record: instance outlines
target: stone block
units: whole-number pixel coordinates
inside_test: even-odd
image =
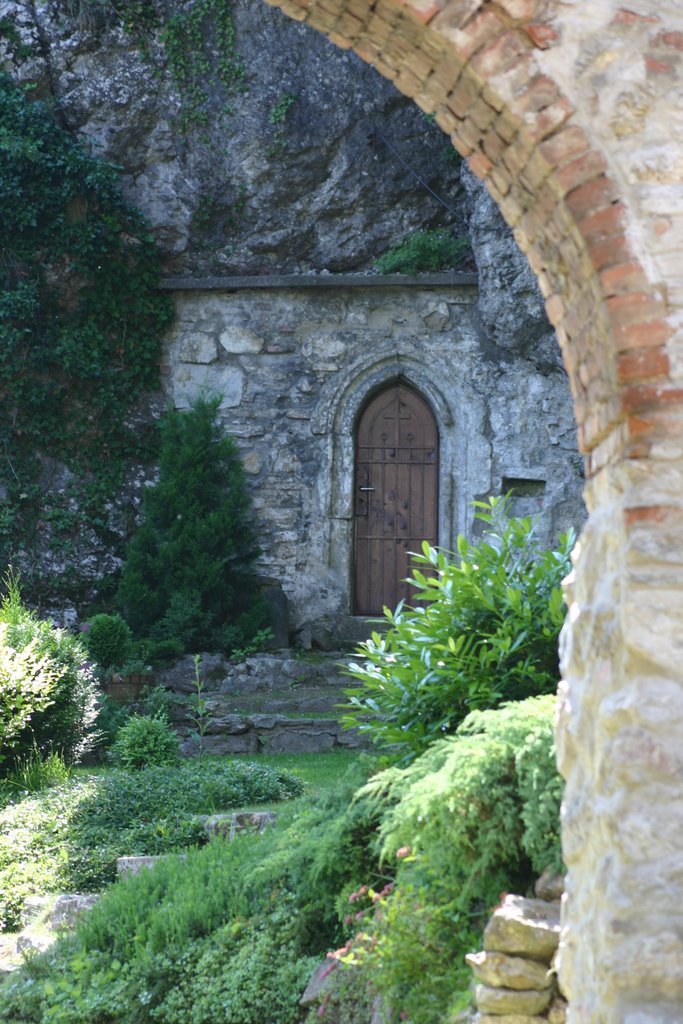
[[[547,1024],[547,1019],[545,1016],[521,1014],[513,1013],[515,1014],[492,1015],[494,1014],[477,1014],[473,1020],[473,1024]]]
[[[559,943],[560,927],[560,909],[559,904],[536,899],[527,899],[513,895],[507,896],[501,907],[497,908],[486,927],[484,934],[484,947],[486,951],[500,952],[527,957],[549,963]]]
[[[553,976],[548,970],[545,964],[521,957],[516,957],[501,953],[484,951],[474,954],[468,954],[465,959],[478,981],[488,986],[522,990],[545,990],[553,985]]]
[[[259,337],[252,331],[239,325],[230,325],[221,332],[219,336],[219,342],[224,351],[230,354],[242,354],[257,353],[261,351],[263,346],[263,339]]]
[[[237,835],[247,833],[261,833],[276,823],[277,815],[273,812],[259,811],[261,812],[241,812],[226,814],[219,814],[203,817],[202,823],[205,831],[209,837],[219,836],[232,841]]]
[[[51,914],[51,923],[53,927],[73,927],[81,916],[93,908],[100,901],[100,894],[61,894],[56,898]]]
[[[556,901],[561,899],[565,888],[565,882],[564,875],[560,873],[556,873],[546,869],[535,883],[535,893],[537,898],[547,901]]]
[[[216,343],[214,339],[206,335],[198,334],[188,336],[184,336],[179,347],[178,356],[180,360],[185,363],[196,364],[210,364],[216,361],[217,355]]]
[[[173,397],[176,408],[187,409],[197,400],[202,397],[211,397],[216,395],[220,396],[220,409],[238,407],[242,400],[244,381],[242,372],[234,367],[225,366],[209,368],[203,365],[184,365],[176,370],[173,383]]]
[[[474,996],[477,1007],[481,1012],[499,1016],[506,1014],[515,1014],[531,1016],[542,1014],[550,1003],[552,996],[551,990],[516,990],[504,988],[494,988],[479,983],[475,988]]]

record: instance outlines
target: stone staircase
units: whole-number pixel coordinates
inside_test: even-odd
[[[213,754],[257,753],[308,753],[366,745],[357,734],[341,729],[339,704],[344,701],[344,690],[352,681],[343,675],[343,664],[350,659],[348,653],[340,652],[315,653],[294,657],[290,651],[254,655],[239,662],[233,662],[218,655],[203,655],[201,665],[202,696],[206,703],[206,719],[202,745],[205,752]],[[190,656],[176,663],[171,669],[157,674],[157,682],[173,692],[177,700],[174,713],[174,724],[181,737],[181,751],[188,756],[198,750],[196,731],[185,702],[196,691],[194,663]]]

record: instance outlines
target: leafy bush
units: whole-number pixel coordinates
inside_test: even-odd
[[[35,653],[35,640],[18,652],[8,642],[9,628],[6,623],[0,623],[0,763],[8,758],[8,754],[15,753],[22,734],[35,714],[42,712],[52,701],[51,695],[56,681],[55,675],[47,666],[45,659],[40,660]]]
[[[403,239],[398,245],[391,248],[374,262],[374,268],[382,274],[398,273],[413,274],[426,271],[437,271],[450,269],[456,266],[470,250],[470,243],[467,237],[454,238],[446,228],[414,232]]]
[[[125,855],[156,855],[207,841],[198,815],[215,813],[237,807],[289,799],[301,793],[301,781],[289,772],[250,762],[228,762],[205,759],[181,764],[173,768],[153,767],[131,772],[119,768],[96,776],[73,778],[25,800],[7,787],[0,794],[7,801],[0,813],[0,930],[16,928],[23,899],[32,893],[67,891],[98,891],[116,879],[116,858]]]
[[[92,617],[86,624],[87,628],[84,632],[86,646],[89,654],[101,668],[105,670],[124,665],[131,651],[132,635],[129,627],[120,615],[114,614],[101,613]]]
[[[356,649],[362,664],[350,663],[347,673],[361,684],[345,690],[348,700],[342,722],[369,735],[381,747],[392,750],[399,762],[406,763],[443,735],[452,733],[470,710],[494,706],[504,701],[555,691],[559,677],[557,644],[565,612],[560,583],[569,568],[569,555],[574,539],[572,532],[561,537],[558,551],[540,551],[535,542],[532,518],[505,519],[505,500],[490,498],[488,503],[477,503],[477,516],[491,528],[485,539],[473,545],[460,535],[457,541],[458,561],[424,544],[422,555],[413,555],[416,566],[411,575],[419,604],[412,608],[400,604],[394,613],[384,609],[389,628],[383,636],[376,632]]]
[[[174,645],[174,651],[237,647],[262,625],[266,607],[259,604],[251,575],[252,564],[258,552],[254,519],[238,449],[234,441],[224,434],[217,420],[218,399],[197,401],[188,412],[169,412],[161,422],[162,445],[159,482],[145,492],[142,524],[129,545],[119,591],[119,602],[125,616],[137,636],[148,635],[155,641]]]
[[[7,578],[8,591],[0,607],[0,626],[2,630],[2,655],[8,672],[18,672],[23,663],[29,673],[36,673],[38,664],[50,682],[49,700],[40,708],[34,707],[22,730],[13,742],[12,757],[17,758],[29,756],[37,749],[43,757],[54,751],[59,752],[68,764],[77,763],[92,746],[96,738],[97,690],[94,678],[87,665],[85,650],[80,641],[65,630],[54,628],[49,622],[41,620],[23,605],[16,579]]]
[[[172,765],[177,761],[179,752],[179,738],[165,718],[141,715],[132,715],[119,729],[111,751],[112,758],[115,763],[129,769],[138,769],[154,766]]]

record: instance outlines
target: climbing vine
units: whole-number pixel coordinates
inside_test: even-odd
[[[130,458],[151,455],[155,433],[130,429],[130,414],[142,393],[157,386],[161,335],[171,318],[170,301],[158,292],[159,263],[155,243],[142,217],[121,198],[115,167],[90,156],[56,121],[46,104],[28,101],[24,91],[4,76],[0,77],[0,301],[0,557],[4,563],[20,554],[22,562],[41,536],[63,553],[82,527],[103,533],[108,529],[107,503],[122,482],[125,466]]]
[[[152,33],[158,32],[163,54],[162,59],[181,98],[182,108],[179,118],[179,126],[184,133],[193,127],[207,127],[209,92],[219,85],[229,94],[244,86],[245,73],[243,64],[236,49],[234,24],[232,18],[232,0],[196,0],[171,13],[161,10],[154,0],[80,0],[81,8],[98,9],[106,8],[109,15],[122,25],[159,75],[163,68],[154,64],[149,44]]]

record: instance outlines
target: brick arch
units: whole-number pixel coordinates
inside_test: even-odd
[[[589,481],[586,496],[591,515],[578,546],[575,572],[568,588],[570,613],[564,636],[558,755],[566,783],[562,840],[569,871],[561,975],[571,998],[571,1024],[658,1024],[679,1019],[683,998],[683,936],[676,920],[683,897],[683,754],[683,365],[683,184],[683,131],[673,112],[683,109],[683,12],[670,0],[635,0],[631,8],[611,0],[580,4],[548,0],[267,0],[288,15],[325,33],[338,46],[352,49],[434,117],[494,196],[538,280],[567,365]]]
[[[558,83],[540,68],[537,55],[557,43],[559,33],[551,21],[537,13],[547,5],[531,0],[451,0],[444,5],[434,0],[375,0],[269,0],[290,16],[326,33],[335,44],[355,51],[435,119],[496,200],[539,281],[549,317],[558,334],[573,393],[581,449],[586,455],[589,476],[628,445],[631,455],[647,452],[646,427],[637,415],[660,401],[668,378],[669,363],[665,345],[669,335],[664,304],[642,268],[625,232],[625,204],[618,181],[609,175],[607,158],[572,115],[572,104]]]

